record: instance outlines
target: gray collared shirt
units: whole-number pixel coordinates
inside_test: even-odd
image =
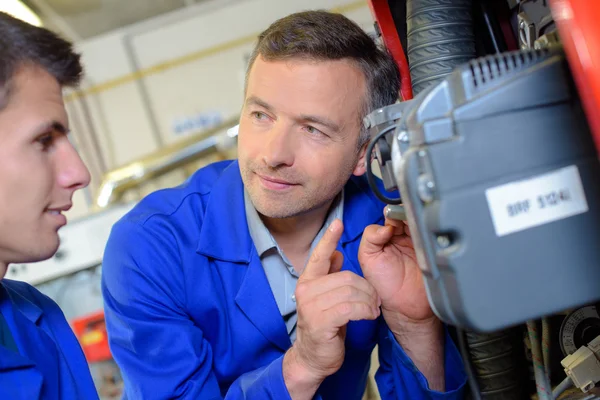
[[[244,191],[246,217],[250,234],[259,256],[272,292],[280,312],[285,322],[290,339],[293,343],[296,336],[296,325],[297,319],[295,298],[294,294],[297,282],[299,276],[293,266],[262,221],[251,201],[248,193]],[[309,253],[309,257],[313,250],[324,234],[329,225],[336,219],[342,220],[344,195],[342,191],[336,198],[328,214],[324,224],[312,242]]]

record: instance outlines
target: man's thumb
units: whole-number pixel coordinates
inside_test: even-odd
[[[362,251],[368,254],[373,253],[380,251],[385,244],[387,244],[393,235],[394,231],[394,226],[389,226],[369,225],[365,230],[363,234],[360,247]]]

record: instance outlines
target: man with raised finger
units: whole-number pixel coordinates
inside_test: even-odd
[[[273,23],[259,38],[248,68],[244,105],[240,115],[238,161],[217,163],[197,171],[183,186],[151,194],[113,228],[103,263],[103,292],[111,350],[123,373],[127,399],[360,399],[364,393],[372,349],[379,343],[381,367],[376,379],[383,399],[461,399],[465,380],[459,353],[432,315],[413,264],[398,263],[410,254],[411,244],[391,227],[378,234],[369,228],[360,252],[365,275],[359,262],[359,246],[366,226],[383,223],[383,205],[371,192],[364,177],[368,135],[362,127],[362,118],[371,110],[396,102],[400,76],[391,56],[380,50],[366,33],[342,15],[316,11],[293,14]],[[382,257],[389,245],[395,246],[400,236],[402,252]]]

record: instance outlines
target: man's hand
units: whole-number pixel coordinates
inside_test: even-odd
[[[372,284],[381,299],[383,317],[399,343],[422,373],[427,377],[431,389],[444,391],[443,355],[444,337],[442,325],[433,312],[428,301],[422,276],[417,261],[409,230],[405,222],[386,219],[385,226],[371,225],[365,229],[360,245],[358,258],[365,278]]]
[[[415,252],[408,227],[404,221],[386,220],[385,226],[373,225],[368,226],[364,231],[359,250],[358,258],[365,277],[375,288],[382,301],[382,308],[384,312],[388,311],[401,314],[409,320],[417,322],[428,320],[434,316],[428,301],[421,273],[417,263]]]
[[[298,281],[295,294],[296,298],[298,316],[296,341],[284,357],[283,366],[284,381],[292,399],[311,399],[324,379],[338,371],[344,361],[346,325],[350,320],[376,319],[379,315],[380,303],[375,289],[364,279],[349,271],[340,272],[343,262],[343,255],[335,249],[343,231],[342,221],[336,220],[330,226],[314,250],[308,263]]]

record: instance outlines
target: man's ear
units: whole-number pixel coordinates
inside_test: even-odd
[[[369,141],[365,142],[367,143],[364,143],[359,151],[359,156],[357,164],[354,169],[353,174],[356,176],[362,176],[366,171],[366,161],[367,157],[366,152]],[[371,156],[369,155],[368,157],[370,162],[371,160]]]

